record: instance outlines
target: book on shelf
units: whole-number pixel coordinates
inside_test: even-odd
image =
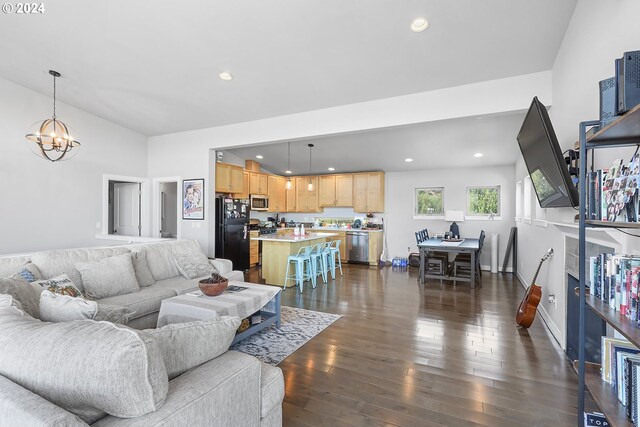
[[[637,382],[640,377],[640,349],[626,339],[611,337],[602,337],[601,345],[602,357],[601,373],[603,381],[609,382],[613,393],[622,406],[624,406],[626,415],[637,427],[638,419],[638,407],[640,400],[640,384]]]
[[[640,200],[637,189],[640,182],[640,155],[635,154],[629,163],[625,165],[622,159],[617,159],[609,169],[601,169],[587,173],[587,184],[586,195],[587,199],[586,212],[587,219],[611,222],[637,222],[640,210]]]
[[[584,413],[584,427],[609,427],[610,425],[607,419],[604,414],[596,412],[589,413]]]
[[[640,318],[638,295],[638,284],[640,280],[640,257],[617,254],[604,253],[589,258],[589,270],[590,294],[601,301],[612,309],[618,311],[623,316],[638,322]]]
[[[625,339],[616,338],[612,337],[602,337],[601,348],[601,358],[602,362],[601,369],[601,376],[603,381],[609,383],[611,382],[611,363],[612,345],[632,345],[629,341]]]

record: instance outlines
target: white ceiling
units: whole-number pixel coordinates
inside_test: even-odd
[[[516,139],[526,112],[522,112],[455,119],[362,132],[327,136],[291,142],[291,170],[296,175],[309,174],[309,143],[313,143],[311,174],[318,174],[381,170],[387,172],[445,168],[452,165],[459,168],[513,165],[520,154]],[[288,141],[223,150],[224,154],[230,153],[244,160],[259,161],[264,169],[283,176],[288,164]],[[477,152],[485,154],[480,159],[472,156]],[[404,158],[413,158],[414,162],[406,163]],[[328,171],[328,167],[335,167],[335,172]],[[256,159],[258,154],[265,158]]]
[[[551,69],[577,0],[403,0],[323,0],[311,1],[289,0],[193,1],[58,0],[45,3],[46,13],[39,15],[2,14],[0,18],[0,76],[50,96],[51,79],[46,70],[55,69],[63,74],[58,87],[58,99],[149,136],[203,128],[407,94]],[[427,32],[416,34],[409,30],[410,21],[419,15],[428,18],[431,24]],[[226,83],[217,77],[221,71],[230,71],[236,78]],[[58,114],[64,120],[64,108]]]

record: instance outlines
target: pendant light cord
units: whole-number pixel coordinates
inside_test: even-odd
[[[291,171],[290,164],[290,157],[291,159],[290,152],[290,140],[288,143],[288,166],[287,170],[290,171]]]
[[[56,77],[54,74],[53,79],[53,119],[55,123],[56,117]]]

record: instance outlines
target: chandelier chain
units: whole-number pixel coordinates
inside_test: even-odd
[[[53,119],[55,122],[56,118],[56,77],[54,74],[53,79]]]

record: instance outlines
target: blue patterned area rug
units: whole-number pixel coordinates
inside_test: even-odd
[[[230,348],[256,357],[267,364],[276,365],[341,317],[341,315],[308,310],[285,306],[281,306],[281,329],[277,328],[273,325],[232,346]]]

